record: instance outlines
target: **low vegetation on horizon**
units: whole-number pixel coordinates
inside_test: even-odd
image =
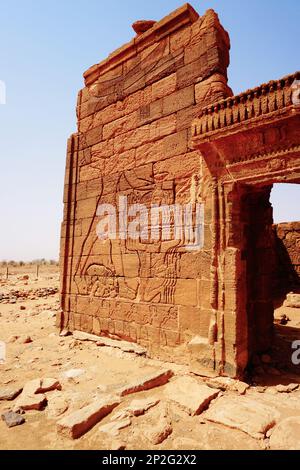
[[[11,266],[15,267],[29,265],[41,265],[48,266],[46,265],[54,266],[58,266],[59,262],[58,261],[53,259],[47,260],[43,258],[41,259],[37,259],[30,261],[22,261],[8,260],[10,261],[4,260],[0,261],[0,266],[4,267],[7,266]]]

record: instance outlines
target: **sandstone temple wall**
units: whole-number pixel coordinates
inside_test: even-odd
[[[149,355],[190,365],[192,371],[199,374],[221,374],[239,377],[243,375],[253,355],[270,350],[273,341],[274,283],[276,260],[270,193],[273,183],[300,183],[300,139],[299,72],[264,84],[234,96],[227,84],[230,41],[215,12],[210,9],[201,17],[189,4],[185,5],[158,22],[142,21],[132,25],[137,34],[132,40],[84,73],[85,87],[79,92],[77,108],[78,128],[68,141],[64,196],[64,216],[61,233],[61,311],[57,318],[58,327],[67,330],[81,330],[98,335],[106,335],[139,343],[146,348]],[[179,228],[171,216],[171,232],[166,236],[166,212],[152,224],[150,235],[146,213],[153,206],[181,207],[190,203],[191,220],[181,218]],[[104,240],[99,237],[101,215],[98,208],[104,204],[116,217],[117,236]],[[137,237],[128,236],[135,218],[131,211],[138,203],[144,206],[139,225],[143,232]],[[289,241],[295,232],[280,228],[278,234],[288,253],[291,248]],[[196,228],[201,235],[198,244],[191,246],[190,233]],[[299,253],[290,253],[296,264]],[[127,207],[118,204],[126,199]],[[113,233],[114,225],[107,219]]]
[[[216,326],[211,324],[212,303],[211,299],[213,251],[212,227],[214,210],[209,172],[199,152],[191,147],[191,123],[204,106],[233,94],[227,84],[227,67],[229,63],[229,38],[214,11],[209,9],[201,18],[189,5],[184,5],[108,57],[105,61],[94,66],[85,73],[85,87],[79,92],[77,109],[78,131],[70,137],[68,144],[64,200],[64,218],[61,237],[61,261],[62,277],[61,294],[63,311],[58,320],[60,328],[77,329],[96,334],[107,334],[137,342],[146,347],[152,356],[175,359],[179,362],[189,362],[187,344],[196,336],[202,338],[203,359],[211,363],[213,359],[209,338]],[[140,240],[99,241],[96,234],[98,203],[116,204],[119,195],[126,195],[130,202],[167,204],[205,202],[204,225],[204,248],[188,252],[175,240],[159,240],[155,243],[147,243]]]
[[[276,284],[275,288],[280,294],[280,290],[286,292],[286,290],[290,290],[300,285],[300,222],[290,222],[288,223],[282,223],[274,225],[273,227],[276,238],[277,267]]]

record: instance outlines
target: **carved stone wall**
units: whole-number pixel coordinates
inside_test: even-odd
[[[145,345],[151,355],[187,362],[196,354],[209,368],[216,369],[214,345],[216,340],[215,297],[215,229],[217,221],[215,210],[215,183],[201,154],[190,146],[191,123],[203,107],[233,94],[227,84],[227,68],[229,61],[229,38],[213,10],[208,10],[201,18],[189,5],[185,5],[112,54],[104,61],[92,67],[84,74],[86,86],[79,92],[77,109],[78,131],[70,137],[68,144],[64,200],[64,217],[61,236],[61,292],[62,312],[58,319],[60,328],[78,329],[96,334],[109,334]],[[204,247],[195,251],[185,250],[183,241],[158,239],[155,243],[138,240],[121,239],[102,241],[97,237],[97,207],[101,202],[118,206],[119,196],[127,196],[128,203],[142,203],[148,207],[152,204],[204,203]]]
[[[300,222],[291,222],[287,223],[281,223],[273,226],[276,242],[277,264],[275,283],[275,289],[278,294],[283,294],[296,288],[300,288]]]
[[[300,110],[298,96],[299,72],[234,96],[227,84],[227,67],[229,63],[229,38],[214,11],[209,9],[201,18],[190,5],[186,4],[159,22],[139,22],[133,26],[138,36],[84,73],[85,87],[79,92],[77,105],[78,129],[68,141],[64,198],[64,217],[61,234],[61,312],[56,320],[59,328],[74,329],[135,341],[146,347],[150,355],[190,364],[193,372],[242,376],[253,353],[265,351],[272,344],[273,310],[273,284],[276,261],[272,213],[269,197],[272,184],[278,182],[300,183]],[[128,226],[121,224],[127,209],[118,209],[119,199],[125,197],[129,205],[142,204],[146,207],[191,204],[195,220],[196,204],[204,206],[204,219],[198,228],[204,228],[204,243],[193,250],[187,249],[186,231],[182,237],[163,237],[164,218],[153,227],[156,237],[128,238]],[[99,239],[99,204],[108,204],[115,208],[119,226],[118,237],[106,240]],[[147,230],[144,218],[140,225]]]

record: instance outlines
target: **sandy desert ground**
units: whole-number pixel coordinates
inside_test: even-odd
[[[59,306],[58,288],[59,284],[58,268],[54,266],[42,267],[37,280],[34,266],[13,269],[7,281],[3,268],[0,277],[0,339],[6,343],[6,361],[0,364],[0,414],[13,409],[26,422],[14,427],[8,427],[4,420],[0,419],[0,449],[195,449],[300,449],[300,375],[289,373],[269,356],[258,358],[251,384],[224,378],[203,378],[190,374],[186,367],[157,361],[133,352],[126,352],[122,343],[112,342],[112,346],[100,345],[93,341],[86,341],[76,335],[60,336],[55,326],[55,316]],[[115,408],[80,438],[74,439],[69,436],[69,425],[75,415],[89,413],[89,404],[105,402],[113,400]],[[288,309],[289,326],[295,335],[300,324],[300,309]],[[275,312],[278,318],[288,310],[281,307]],[[33,390],[37,382],[44,388],[43,393]],[[22,388],[24,390],[12,400],[8,400],[8,395],[18,394]],[[144,391],[146,382],[150,388]]]

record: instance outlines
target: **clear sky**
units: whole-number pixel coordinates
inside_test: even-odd
[[[148,2],[136,0],[0,0],[1,25],[0,30],[0,79],[6,83],[6,105],[0,105],[0,156],[1,160],[0,193],[1,228],[0,233],[0,259],[29,260],[35,258],[58,258],[66,141],[69,135],[75,131],[75,106],[77,93],[83,84],[82,73],[90,66],[104,59],[107,54],[135,36],[130,25],[138,19],[159,19],[183,4],[183,0],[152,0]],[[214,8],[231,37],[231,64],[229,70],[229,83],[235,93],[293,72],[299,69],[299,40],[300,0],[196,0],[190,2],[201,15],[209,8]],[[273,200],[277,208],[275,215],[277,221],[288,219],[300,220],[299,208],[300,188],[296,197],[294,184],[288,188],[282,186],[274,192]]]

